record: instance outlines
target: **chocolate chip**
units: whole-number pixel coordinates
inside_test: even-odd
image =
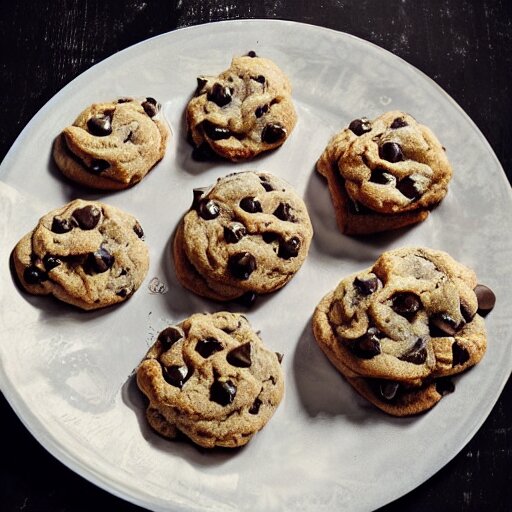
[[[452,345],[452,367],[464,364],[470,359],[470,356],[468,350],[460,345],[456,341]]]
[[[258,414],[262,401],[258,398],[257,397],[251,406],[248,411],[249,413],[254,415]]]
[[[231,380],[223,382],[216,380],[212,385],[210,389],[210,400],[215,402],[223,406],[225,406],[233,402],[236,395],[237,389]]]
[[[273,186],[268,182],[266,177],[264,176],[260,176],[260,182],[263,187],[265,190],[265,191],[269,192],[274,190]]]
[[[213,337],[208,338],[199,340],[196,344],[195,351],[199,353],[203,358],[208,358],[213,354],[223,349],[224,347],[222,343]]]
[[[301,243],[299,237],[293,237],[286,241],[282,239],[279,244],[278,257],[287,260],[297,256],[300,250]]]
[[[155,99],[151,97],[147,97],[146,99],[141,105],[147,115],[152,118],[153,117],[157,115],[160,109],[160,105],[158,103]]]
[[[402,118],[396,118],[392,123],[390,126],[391,129],[397,129],[408,126],[408,123]]]
[[[112,119],[110,115],[101,115],[99,116],[91,117],[87,122],[87,127],[89,131],[92,135],[99,136],[106,136],[112,134],[112,127],[111,123]]]
[[[483,316],[487,315],[494,307],[496,301],[496,297],[494,293],[491,289],[484,285],[479,284],[475,287],[474,291],[476,295],[478,303],[478,313]]]
[[[208,81],[205,79],[201,77],[197,77],[197,86],[194,95],[196,96],[200,95],[204,87],[207,83]]]
[[[133,227],[133,230],[137,236],[141,239],[144,237],[144,232],[139,222],[137,221],[136,221]]]
[[[232,136],[231,132],[228,128],[224,128],[216,125],[208,121],[204,121],[202,124],[204,132],[208,138],[216,141],[219,140],[227,139]]]
[[[419,365],[424,364],[427,358],[427,354],[426,341],[424,338],[418,338],[418,339],[412,348],[403,355],[399,357],[400,360],[414,364]]]
[[[435,384],[436,390],[440,395],[444,396],[455,391],[455,386],[452,381],[449,377],[443,377],[435,380]]]
[[[49,271],[55,268],[61,264],[61,260],[55,256],[49,255],[45,255],[43,259],[43,263],[46,270]]]
[[[114,263],[115,259],[113,255],[109,251],[103,247],[101,247],[96,251],[88,255],[85,265],[87,271],[91,272],[101,273],[105,272],[111,268]]]
[[[116,295],[121,297],[123,298],[127,296],[128,294],[128,290],[126,288],[122,288],[116,292]]]
[[[235,222],[229,225],[224,227],[224,237],[227,243],[237,243],[247,234],[247,230],[243,224]]]
[[[81,208],[78,208],[73,211],[72,216],[75,221],[80,228],[84,230],[90,230],[96,227],[100,221],[101,215],[101,210],[95,206],[91,205],[88,205]]]
[[[291,206],[287,203],[285,203],[281,202],[278,206],[273,213],[274,216],[283,221],[293,221],[294,218],[291,209],[292,211]]]
[[[278,142],[285,138],[287,133],[285,128],[281,125],[277,123],[268,123],[264,128],[262,132],[261,139],[264,143],[273,144]]]
[[[278,360],[279,364],[281,364],[284,357],[284,354],[277,352],[275,352],[276,356]]]
[[[67,219],[58,217],[54,217],[52,222],[51,231],[55,233],[60,234],[66,233],[72,230],[74,226],[72,222],[71,222]]]
[[[422,305],[421,301],[417,295],[413,293],[409,292],[404,292],[395,294],[392,299],[392,309],[397,313],[407,318],[411,317],[420,309]]]
[[[221,85],[220,83],[215,83],[207,95],[207,99],[215,103],[220,107],[222,107],[230,103],[232,99],[231,91],[230,91],[229,87]]]
[[[256,77],[250,77],[254,80],[262,84],[265,84],[266,80],[264,76],[263,75],[259,75]]]
[[[220,213],[220,208],[218,204],[212,200],[202,201],[199,205],[198,212],[201,217],[206,220],[211,220],[217,217]]]
[[[255,112],[255,116],[258,118],[261,118],[264,114],[268,112],[269,108],[268,104],[266,104],[256,108]]]
[[[233,366],[242,368],[246,368],[250,367],[252,363],[251,356],[251,342],[247,342],[229,351],[226,358],[228,363]]]
[[[357,276],[354,281],[354,285],[358,290],[361,294],[367,296],[375,292],[378,288],[379,280],[376,276],[366,278],[362,279]]]
[[[429,321],[429,325],[430,335],[433,337],[440,337],[453,336],[459,329],[462,325],[456,323],[448,314],[444,313],[436,313],[430,317]]]
[[[158,339],[161,345],[163,351],[167,351],[178,341],[184,337],[183,331],[179,328],[175,326],[172,326],[165,329],[159,334]]]
[[[381,146],[379,148],[379,154],[380,158],[390,162],[395,163],[404,160],[404,156],[402,152],[401,146],[395,142],[386,142]]]
[[[248,252],[240,252],[242,253],[237,253],[231,256],[228,261],[228,268],[231,274],[236,278],[242,280],[247,280],[255,269],[257,268],[255,257]]]
[[[364,359],[370,359],[380,354],[381,353],[379,336],[382,334],[374,327],[370,327],[367,332],[367,333],[353,341],[351,348],[353,353],[358,357]]]
[[[247,56],[253,58],[257,57],[257,56],[256,52],[251,50],[247,54]]]
[[[123,97],[125,98],[119,98],[117,101],[118,104],[126,103],[132,101],[132,99],[127,97]]]
[[[384,169],[380,168],[376,168],[371,171],[370,182],[380,184],[386,185],[390,183],[392,176]]]
[[[48,274],[44,271],[35,266],[29,266],[24,269],[23,278],[26,283],[34,285],[40,284],[48,279]]]
[[[263,239],[265,243],[271,243],[279,239],[280,237],[280,235],[276,233],[272,232],[266,232],[262,234],[262,239]]]
[[[240,207],[245,211],[249,213],[255,213],[262,212],[262,208],[260,203],[256,198],[252,197],[244,197],[240,202]]]
[[[110,163],[105,160],[99,159],[93,159],[91,163],[89,170],[95,173],[100,173],[104,171],[110,167]]]
[[[396,186],[396,187],[403,195],[409,199],[414,200],[418,199],[422,194],[417,190],[416,186],[416,182],[409,175],[399,181]]]
[[[371,122],[365,117],[353,120],[349,125],[349,128],[355,135],[360,136],[365,133],[366,133],[372,130]]]
[[[387,381],[381,381],[379,385],[379,390],[381,397],[388,401],[390,401],[395,398],[400,386],[399,382]]]
[[[182,387],[188,378],[188,368],[183,365],[173,365],[171,366],[162,368],[162,372],[164,380],[171,385],[175,387],[182,388]]]

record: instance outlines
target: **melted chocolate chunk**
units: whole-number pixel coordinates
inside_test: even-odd
[[[110,115],[103,115],[92,117],[87,121],[87,128],[91,134],[99,137],[110,135],[112,132],[112,119]]]
[[[152,118],[158,114],[160,107],[159,103],[155,99],[151,97],[147,97],[146,99],[141,105],[147,115]]]
[[[455,390],[455,386],[452,381],[449,377],[443,377],[435,380],[435,384],[436,390],[440,395],[444,396],[448,394],[453,393]]]
[[[178,327],[172,326],[165,329],[159,334],[158,339],[164,352],[169,350],[175,343],[184,337],[184,332]]]
[[[75,209],[72,214],[73,219],[75,220],[78,226],[83,230],[90,230],[95,228],[98,224],[100,220],[101,216],[101,210],[95,206],[91,205],[88,205],[81,208]]]
[[[421,309],[422,304],[420,298],[416,294],[409,292],[404,292],[395,294],[392,299],[392,309],[398,314],[407,318],[411,318],[417,311]]]
[[[43,263],[46,270],[49,271],[55,268],[61,264],[62,263],[60,259],[58,257],[50,255],[45,255],[43,259]]]
[[[87,272],[103,273],[110,269],[114,263],[115,259],[113,255],[109,251],[103,247],[101,247],[96,251],[88,255],[85,265]]]
[[[268,104],[266,104],[256,108],[255,112],[255,116],[258,118],[261,118],[264,114],[268,112],[269,108]]]
[[[248,411],[250,414],[254,415],[258,414],[262,401],[258,398],[257,397],[251,406]]]
[[[381,334],[376,327],[370,327],[367,332],[367,333],[353,341],[351,347],[352,352],[358,357],[362,359],[370,359],[380,354],[381,353],[380,344],[380,336]]]
[[[243,252],[234,254],[229,258],[228,263],[228,268],[231,274],[236,278],[242,280],[247,280],[256,268],[257,267],[255,257],[248,252]]]
[[[469,353],[466,348],[463,347],[456,342],[452,343],[452,367],[464,364],[470,359]]]
[[[265,84],[266,80],[266,79],[263,75],[259,75],[256,77],[250,77],[254,80],[262,84]]]
[[[222,107],[228,104],[232,101],[232,95],[229,87],[221,85],[220,83],[215,83],[207,95],[207,99],[215,103],[220,107]]]
[[[396,396],[400,386],[399,382],[387,381],[381,381],[379,385],[379,392],[382,398],[388,401],[393,400]]]
[[[224,237],[227,243],[237,243],[247,234],[247,230],[243,224],[235,222],[229,225],[224,227]]]
[[[426,342],[424,338],[418,338],[414,346],[406,353],[399,357],[400,360],[414,364],[419,365],[424,364],[427,358]]]
[[[283,221],[293,221],[294,219],[291,206],[287,203],[285,203],[281,202],[278,206],[273,213],[274,216]]]
[[[392,123],[390,126],[391,129],[397,129],[408,126],[408,123],[402,118],[396,118]]]
[[[279,364],[281,364],[284,357],[284,354],[277,352],[275,352],[276,356],[278,360]]]
[[[210,401],[216,402],[222,406],[225,406],[233,402],[236,395],[237,389],[231,380],[224,382],[216,380],[212,385],[210,389]]]
[[[251,50],[247,54],[248,57],[253,58],[257,57],[257,56],[256,52]]]
[[[220,213],[220,208],[218,204],[211,200],[206,201],[202,201],[199,205],[198,212],[201,217],[206,220],[211,220],[217,218]]]
[[[132,101],[132,99],[127,97],[123,97],[125,98],[119,98],[117,101],[118,104],[126,103]]]
[[[127,296],[128,294],[128,290],[126,288],[122,288],[116,292],[116,296],[117,295],[123,298]]]
[[[396,188],[406,197],[411,200],[415,200],[419,198],[422,194],[416,189],[416,183],[409,175],[401,180],[397,183]]]
[[[269,192],[274,190],[273,186],[268,182],[266,177],[262,176],[260,176],[260,180],[261,184],[265,190],[265,191]]]
[[[367,296],[375,292],[378,288],[379,280],[376,276],[374,276],[363,279],[356,277],[354,281],[354,285],[358,290],[361,294]]]
[[[392,176],[384,169],[380,168],[376,168],[371,171],[370,182],[380,184],[386,185],[390,183],[391,179]]]
[[[26,283],[33,285],[40,284],[43,282],[48,280],[48,274],[44,271],[33,265],[29,266],[24,269],[23,278]]]
[[[203,196],[209,189],[209,187],[203,187],[199,188],[194,188],[193,191],[193,201],[191,206],[191,210],[192,209],[198,210],[199,207]]]
[[[261,204],[256,198],[252,197],[244,197],[240,202],[240,207],[245,211],[249,213],[255,213],[262,212],[262,209]]]
[[[99,159],[93,159],[91,163],[89,170],[93,172],[98,174],[104,171],[110,167],[110,163],[105,160]]]
[[[272,232],[266,232],[262,234],[262,238],[265,243],[271,243],[280,239],[280,235],[276,233]]]
[[[363,118],[354,120],[349,124],[349,128],[355,135],[360,136],[372,130],[371,122],[367,118],[363,117]]]
[[[245,307],[250,307],[255,301],[257,297],[257,296],[254,292],[248,291],[241,296],[235,299],[235,302]]]
[[[404,160],[404,156],[401,147],[398,143],[394,142],[386,142],[381,146],[379,148],[379,156],[383,159],[392,163],[395,163]]]
[[[457,324],[448,314],[444,313],[436,313],[430,317],[429,321],[429,325],[430,335],[433,337],[440,337],[453,336],[462,326],[461,324]]]
[[[137,236],[141,239],[144,237],[144,232],[139,222],[137,220],[133,227],[133,230]]]
[[[207,80],[201,77],[197,77],[197,85],[194,96],[195,95],[196,96],[200,95],[204,87],[207,84]]]
[[[189,377],[188,372],[188,368],[185,366],[173,365],[171,366],[162,368],[162,372],[164,380],[169,384],[175,387],[181,388]]]
[[[226,358],[228,363],[233,366],[241,368],[246,368],[250,367],[252,363],[251,356],[252,347],[250,342],[247,342],[229,351]]]
[[[277,123],[268,123],[264,128],[262,132],[261,138],[262,142],[266,143],[271,144],[277,143],[285,138],[287,133],[285,128],[281,125]]]
[[[460,305],[460,310],[463,317],[466,323],[468,323],[473,319],[474,315],[466,306],[466,305],[461,302]]]
[[[227,139],[232,136],[231,132],[228,128],[224,128],[216,125],[208,121],[204,121],[202,124],[204,132],[207,137],[215,141],[220,140]]]
[[[496,297],[494,293],[491,289],[484,285],[479,284],[475,287],[474,291],[476,295],[478,303],[478,313],[483,316],[487,315],[494,307],[496,301]]]
[[[282,239],[279,244],[278,257],[287,260],[297,256],[300,250],[301,243],[299,237],[293,237],[286,241]]]
[[[51,231],[55,233],[60,234],[66,233],[72,230],[74,226],[74,223],[69,221],[68,219],[58,217],[54,217],[52,222]]]
[[[219,341],[212,337],[207,338],[199,340],[195,347],[195,351],[199,353],[203,358],[207,358],[224,348],[223,344]]]

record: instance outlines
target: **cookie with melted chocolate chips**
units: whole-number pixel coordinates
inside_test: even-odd
[[[183,286],[202,296],[223,301],[273,292],[283,286],[296,274],[307,256],[313,232],[307,209],[303,201],[286,182],[268,173],[242,172],[220,178],[214,186],[208,189],[195,189],[192,208],[186,213],[176,233],[173,244],[173,254],[177,277]]]
[[[207,448],[218,446],[232,448],[244,445],[260,430],[266,425],[279,405],[284,393],[284,379],[280,363],[282,356],[267,349],[244,316],[237,313],[220,312],[212,314],[196,314],[176,325],[167,327],[161,332],[137,369],[137,384],[148,400],[146,415],[150,426],[163,436],[174,439],[181,433],[200,446]]]
[[[144,233],[139,223],[133,216],[114,207],[100,202],[77,199],[56,210],[52,211],[41,218],[34,230],[23,237],[13,250],[12,257],[17,276],[23,288],[30,293],[38,295],[52,295],[58,299],[86,310],[98,309],[124,301],[138,289],[147,273],[149,262],[149,252],[143,240]]]
[[[109,190],[125,189],[138,183],[164,156],[169,133],[166,123],[161,119],[159,102],[151,97],[137,99],[131,98],[122,98],[108,103],[96,103],[85,109],[77,118],[71,126],[65,128],[54,142],[53,156],[57,166],[66,177],[82,185],[96,189]]]
[[[186,113],[189,137],[195,148],[193,154],[196,159],[207,159],[210,154],[217,155],[232,161],[238,161],[250,159],[260,153],[274,149],[282,145],[290,135],[296,123],[296,113],[291,98],[291,86],[287,77],[271,60],[256,56],[253,51],[245,56],[233,58],[230,68],[216,76],[199,76],[195,95],[189,102]]]
[[[393,250],[383,253],[372,267],[343,279],[336,288],[325,296],[316,308],[313,318],[313,329],[317,342],[334,366],[343,374],[356,390],[379,408],[394,416],[405,416],[422,412],[432,407],[448,392],[455,388],[448,381],[450,376],[463,372],[480,361],[486,350],[487,342],[483,314],[487,314],[495,305],[495,296],[489,288],[478,283],[474,272],[444,252],[420,247]]]
[[[352,235],[368,234],[396,229],[425,220],[433,208],[445,197],[452,174],[451,166],[446,156],[444,148],[429,128],[417,122],[412,116],[400,111],[390,111],[371,121],[366,118],[352,120],[348,127],[333,137],[317,162],[316,170],[327,179],[339,228],[344,233]]]

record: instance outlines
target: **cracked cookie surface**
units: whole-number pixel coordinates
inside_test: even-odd
[[[136,184],[163,158],[169,134],[167,126],[159,115],[160,106],[154,98],[147,97],[140,100],[127,98],[105,103],[95,103],[83,111],[74,122],[72,126],[66,127],[56,139],[53,148],[53,156],[59,170],[70,179],[82,185],[96,189],[111,190],[125,189]]]
[[[195,155],[212,153],[233,161],[247,160],[262,152],[274,149],[282,145],[291,133],[296,123],[296,114],[291,98],[291,86],[289,80],[275,64],[268,59],[248,55],[233,58],[230,68],[216,77],[208,76],[198,76],[198,86],[195,95],[188,104],[186,116],[190,138],[197,149]]]
[[[325,296],[314,311],[313,328],[316,340],[331,362],[361,394],[384,411],[397,416],[415,414],[431,408],[451,387],[447,377],[464,371],[481,360],[487,345],[484,321],[480,313],[485,314],[494,306],[494,293],[483,285],[478,285],[475,273],[443,252],[424,248],[403,248],[383,253],[372,267],[343,279],[334,290]]]
[[[210,189],[195,189],[193,206],[185,215],[175,235],[173,246],[174,259],[177,277],[185,287],[201,295],[218,300],[231,300],[247,293],[264,294],[277,290],[286,284],[300,268],[307,256],[313,232],[307,209],[303,201],[293,190],[289,184],[271,174],[258,172],[240,172],[221,178]]]
[[[102,308],[124,301],[134,293],[143,281],[149,267],[149,255],[146,245],[142,240],[143,231],[138,221],[132,216],[112,206],[97,202],[78,199],[43,216],[33,231],[24,236],[16,246],[12,254],[14,265],[19,281],[25,290],[35,295],[52,295],[61,300],[87,310]]]
[[[327,179],[339,227],[342,232],[349,234],[366,234],[394,229],[426,220],[430,212],[446,195],[452,171],[443,147],[429,128],[419,123],[411,116],[399,111],[390,111],[371,121],[365,118],[353,120],[348,127],[333,137],[316,164],[316,170]]]
[[[267,349],[244,316],[236,313],[221,312],[212,314],[195,314],[178,324],[163,330],[137,369],[137,384],[149,401],[146,414],[149,424],[164,437],[173,438],[182,433],[198,445],[208,448],[219,446],[232,448],[244,445],[269,421],[281,401],[284,391],[284,381],[280,361],[282,356]]]

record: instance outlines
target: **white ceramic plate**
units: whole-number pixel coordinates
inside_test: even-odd
[[[119,53],[88,70],[57,94],[27,125],[0,168],[0,251],[1,255],[0,322],[1,389],[20,418],[45,448],[76,472],[114,494],[151,509],[181,511],[313,511],[366,510],[376,508],[413,489],[447,463],[468,441],[489,414],[512,368],[509,278],[512,244],[509,228],[501,219],[512,218],[511,192],[500,165],[477,127],[443,91],[413,67],[384,50],[346,34],[297,23],[276,21],[235,21],[193,27],[156,37]],[[316,233],[310,254],[302,269],[282,291],[260,301],[247,315],[268,346],[285,354],[286,397],[272,420],[243,450],[203,452],[188,444],[168,442],[154,434],[145,424],[143,402],[130,375],[161,328],[198,311],[223,309],[221,305],[194,296],[177,285],[169,255],[170,235],[192,200],[191,188],[210,184],[219,176],[241,169],[265,170],[286,178],[306,198]],[[315,344],[310,327],[310,317],[319,299],[347,274],[370,265],[383,250],[408,245],[423,245],[446,250],[476,270],[481,282],[494,288],[499,302],[488,318],[489,348],[483,361],[456,381],[456,392],[442,400],[433,410],[416,418],[396,419],[384,415],[358,397],[331,366]],[[427,221],[417,227],[363,241],[342,236],[337,230],[326,183],[313,172],[314,163],[332,134],[361,114],[372,118],[389,109],[403,109],[431,127],[445,146],[455,171],[448,196]],[[132,212],[142,223],[151,252],[151,270],[142,288],[125,305],[87,314],[47,298],[27,296],[14,286],[7,263],[11,249],[43,214],[78,196],[98,198]],[[199,74],[215,74],[227,68],[232,55],[245,54],[249,49],[274,60],[291,78],[300,122],[284,147],[247,164],[208,164],[193,162],[186,138],[183,113]],[[118,193],[87,194],[63,180],[50,162],[51,140],[88,104],[125,95],[152,96],[161,100],[174,134],[164,159],[137,187]],[[151,293],[147,284],[156,276],[168,289],[167,293]]]

